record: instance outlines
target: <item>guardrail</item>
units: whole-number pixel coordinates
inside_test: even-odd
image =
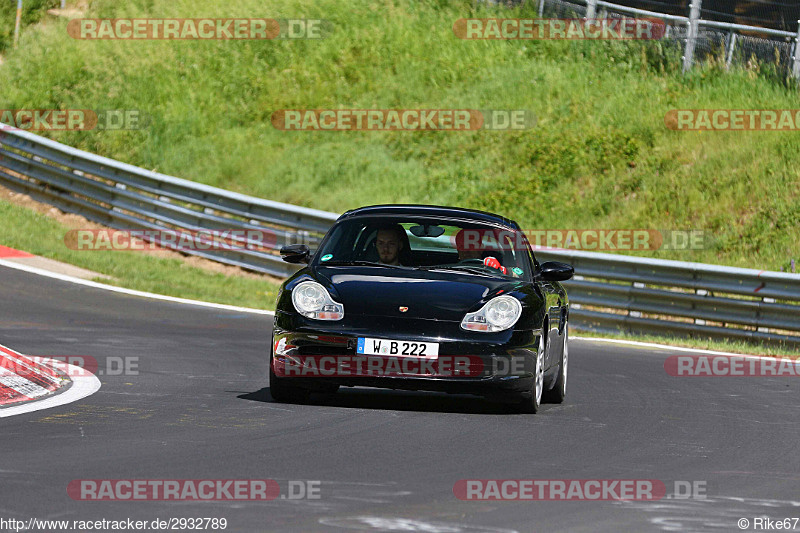
[[[560,250],[538,250],[535,254],[540,261],[556,260],[573,264],[576,274],[575,279],[565,282],[571,302],[570,316],[584,329],[600,331],[620,330],[637,333],[735,339],[800,346],[800,274],[795,274],[588,252]]]
[[[169,229],[194,231],[236,228],[273,231],[276,239],[265,250],[262,243],[245,242],[236,250],[180,250],[250,270],[286,277],[299,267],[283,262],[276,252],[282,245],[301,241],[313,246],[337,218],[337,214],[260,199],[145,170],[63,145],[24,131],[8,129],[0,134],[0,183],[107,226],[124,229]],[[548,249],[535,251],[539,261],[556,260],[573,264],[577,277],[566,283],[571,301],[571,322],[577,329],[738,339],[800,346],[800,275],[590,252]]]
[[[0,182],[60,208],[113,228],[132,230],[189,230],[185,235],[191,240],[203,230],[269,231],[269,239],[235,239],[224,249],[203,250],[201,246],[181,247],[181,251],[216,261],[282,277],[292,274],[298,267],[283,262],[277,253],[281,246],[298,242],[314,245],[336,219],[337,214],[256,198],[147,170],[73,148],[10,126],[0,125]],[[166,247],[179,248],[166,243]]]

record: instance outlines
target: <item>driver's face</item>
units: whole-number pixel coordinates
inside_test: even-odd
[[[377,235],[376,242],[376,247],[378,252],[379,258],[382,263],[395,265],[399,263],[398,259],[399,253],[402,248],[402,244],[398,238],[397,234],[393,231],[387,230],[380,230]]]

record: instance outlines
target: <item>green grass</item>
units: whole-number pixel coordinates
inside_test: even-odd
[[[229,276],[190,266],[180,259],[159,258],[132,251],[83,251],[70,249],[64,243],[64,237],[69,229],[53,219],[27,208],[0,201],[0,244],[74,265],[111,276],[112,280],[96,279],[103,283],[121,286],[132,289],[179,297],[261,309],[274,309],[278,285],[266,278],[262,280],[247,277]]]
[[[63,20],[26,32],[23,45],[0,70],[0,103],[3,107],[139,109],[153,118],[149,127],[142,131],[53,133],[58,140],[147,168],[262,197],[334,211],[381,202],[418,202],[457,205],[500,212],[518,220],[526,228],[696,228],[709,230],[708,248],[696,251],[650,252],[644,255],[778,270],[800,255],[800,132],[674,132],[664,128],[665,112],[677,108],[797,108],[799,92],[779,81],[771,66],[727,72],[713,64],[682,78],[678,70],[680,50],[663,43],[462,41],[454,37],[451,24],[459,17],[532,14],[500,8],[487,12],[468,1],[398,0],[381,2],[214,0],[96,0],[89,15],[98,17],[255,16],[319,18],[330,20],[334,31],[324,40],[229,41],[78,41],[67,36]],[[271,111],[288,108],[448,108],[530,109],[539,117],[536,128],[520,132],[285,132],[274,129],[269,122]]]

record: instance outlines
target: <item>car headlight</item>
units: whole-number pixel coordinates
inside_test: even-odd
[[[343,305],[333,300],[328,292],[323,286],[316,282],[312,281],[306,281],[298,284],[292,291],[292,302],[297,312],[306,317],[319,320],[341,320],[344,315],[344,309]]]
[[[492,299],[488,302],[479,310],[475,312],[467,314],[461,322],[461,327],[466,330],[485,332],[496,332],[505,330],[511,328],[517,321],[520,317],[522,312],[522,304],[515,298],[508,295],[503,295]]]

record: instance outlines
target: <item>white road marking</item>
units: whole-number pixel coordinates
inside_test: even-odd
[[[469,525],[450,522],[431,522],[423,520],[398,517],[361,516],[334,518],[321,518],[318,523],[329,526],[345,528],[353,530],[370,530],[386,532],[395,531],[435,533],[518,533],[517,530]]]
[[[781,511],[771,511],[776,515],[782,513],[785,517],[796,513],[792,510],[800,506],[800,502],[789,500],[758,499],[724,496],[692,499],[679,499],[665,500],[661,503],[628,501],[619,500],[612,503],[650,515],[647,520],[660,531],[669,532],[706,531],[736,531],[736,519],[743,517],[766,516],[765,509],[781,509]]]
[[[774,358],[771,356],[753,355],[727,352],[715,351],[700,349],[681,347],[636,341],[617,339],[599,338],[576,336],[569,335],[571,339],[594,342],[602,342],[642,347],[676,351],[713,355],[736,356],[748,358]]]
[[[118,287],[82,279],[33,267],[27,265],[23,265],[0,259],[0,265],[38,275],[69,282],[89,287],[135,296],[171,302],[212,308],[225,310],[264,315],[274,315],[274,311],[263,310],[208,302],[162,295]]]

